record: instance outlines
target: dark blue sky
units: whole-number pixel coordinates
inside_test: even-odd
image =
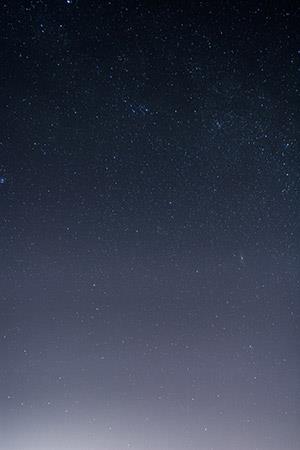
[[[5,450],[121,450],[129,448],[139,450],[297,450],[299,441],[299,291],[300,257],[299,207],[300,203],[299,107],[299,42],[296,37],[299,14],[294,2],[234,1],[185,2],[34,0],[26,2],[12,1],[1,4],[0,205],[1,298],[0,303],[0,429]]]

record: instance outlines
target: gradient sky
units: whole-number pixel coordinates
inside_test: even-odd
[[[297,450],[300,441],[299,412],[300,185],[299,122],[299,43],[296,32],[300,17],[294,2],[240,1],[176,1],[14,0],[1,3],[0,216],[0,450]]]

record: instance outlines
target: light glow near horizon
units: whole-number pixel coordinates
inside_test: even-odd
[[[225,429],[225,424],[219,423],[215,430],[194,423],[187,433],[187,424],[178,425],[174,427],[171,420],[156,420],[152,417],[145,421],[133,416],[123,413],[117,417],[106,419],[102,416],[89,418],[87,413],[84,418],[78,416],[74,419],[62,416],[61,420],[51,417],[34,420],[32,417],[28,422],[16,423],[9,428],[15,432],[2,436],[2,448],[6,450],[127,450],[214,450],[282,450],[284,437],[278,434],[277,447],[273,440],[269,447],[260,445],[260,436],[246,434],[240,429],[233,430],[233,423],[228,423],[228,430]]]

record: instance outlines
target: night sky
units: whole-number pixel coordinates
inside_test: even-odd
[[[300,360],[299,356],[300,232],[299,74],[300,44],[296,34],[300,16],[293,1],[199,1],[13,0],[1,3],[0,120],[0,450],[297,450],[300,440]]]

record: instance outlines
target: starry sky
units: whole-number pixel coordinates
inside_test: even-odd
[[[300,47],[296,32],[300,14],[294,1],[203,1],[11,0],[1,3],[0,216],[0,449],[10,450],[297,450],[300,439],[300,369],[299,358],[300,238],[299,69]]]

